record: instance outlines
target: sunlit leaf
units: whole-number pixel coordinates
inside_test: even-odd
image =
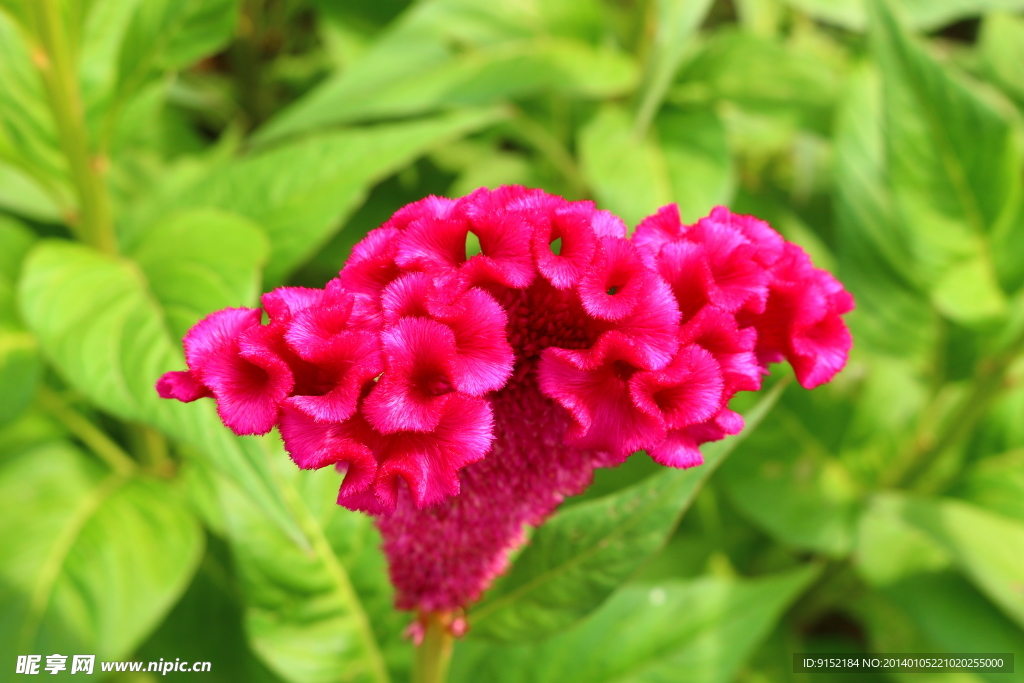
[[[237,17],[237,0],[147,0],[139,3],[121,45],[119,60],[117,89],[123,93],[134,93],[147,79],[160,72],[180,69],[215,51],[232,36]]]
[[[231,306],[250,306],[256,303],[260,289],[260,274],[268,249],[266,239],[258,226],[239,216],[218,210],[199,209],[172,214],[151,228],[130,255],[143,270],[152,292],[163,308],[173,338],[181,338],[196,321],[214,311]]]
[[[55,444],[30,451],[4,464],[0,472],[0,496],[17,515],[0,515],[0,541],[5,549],[0,564],[0,631],[4,658],[13,662],[15,655],[34,652],[93,653],[104,659],[123,659],[155,627],[186,588],[202,552],[203,536],[196,522],[164,482],[111,475],[69,445]]]
[[[273,119],[256,137],[262,142],[349,122],[422,113],[455,106],[494,104],[511,98],[553,92],[568,96],[603,97],[624,94],[635,84],[638,72],[630,56],[610,45],[581,40],[588,32],[588,4],[495,2],[483,4],[461,0],[436,0],[415,5],[396,21],[362,58]],[[584,27],[577,23],[583,17]]]
[[[185,189],[177,188],[162,200],[151,203],[125,234],[125,243],[134,244],[150,224],[162,218],[166,210],[207,207],[230,211],[250,219],[262,227],[269,238],[272,254],[266,270],[267,284],[276,285],[287,274],[315,252],[359,205],[372,185],[431,149],[460,137],[496,120],[501,114],[494,110],[468,110],[420,120],[326,133],[236,159],[197,178]]]
[[[970,323],[992,318],[1004,310],[1006,300],[995,278],[1010,276],[1006,259],[991,248],[989,239],[1004,232],[1007,224],[1018,219],[1022,196],[1020,177],[1021,157],[1008,122],[986,102],[940,66],[902,30],[890,12],[878,0],[873,2],[872,46],[883,75],[888,177],[899,222],[903,226],[917,272],[932,286],[933,301],[942,312],[957,320]]]
[[[895,12],[906,20],[909,26],[922,30],[932,30],[965,18],[982,14],[990,10],[1002,9],[1009,10],[1024,8],[1023,0],[943,0],[939,3],[932,0],[887,0]],[[861,0],[783,0],[789,5],[805,12],[814,17],[851,29],[862,30],[868,25],[868,14]]]
[[[932,500],[928,499],[907,498],[900,501],[899,512],[906,521],[923,531],[949,552],[970,580],[1008,615],[1020,625],[1024,625],[1024,565],[1019,561],[1024,555],[1024,524],[980,509],[965,503],[949,499]]]
[[[715,205],[726,203],[731,195],[734,183],[732,165],[722,124],[714,113],[707,109],[678,110],[672,109],[662,112],[645,138],[636,138],[630,121],[624,110],[608,104],[580,133],[579,143],[583,171],[602,206],[620,215],[631,227],[666,203],[677,202],[684,222],[691,222],[708,214]]]
[[[684,671],[685,680],[700,683],[728,683],[788,605],[818,574],[817,567],[810,566],[777,575],[749,580],[728,580],[708,577],[690,581],[672,581],[655,584],[628,585],[618,592],[591,618],[572,629],[534,645],[499,645],[468,641],[457,646],[452,675],[453,683],[476,681],[554,683],[648,682],[677,680]]]
[[[387,681],[389,677],[369,619],[346,569],[332,548],[319,521],[304,506],[300,512],[304,532],[310,536],[312,550],[306,550],[275,528],[264,523],[262,513],[229,485],[219,487],[224,515],[235,560],[238,564],[246,606],[245,627],[253,648],[268,666],[285,680],[297,683],[325,683],[339,681]],[[290,498],[295,507],[304,505],[293,492]]]
[[[264,512],[298,538],[299,533],[271,481],[258,439],[234,436],[221,424],[210,400],[187,405],[159,398],[154,387],[158,378],[165,372],[185,367],[179,344],[169,336],[162,310],[158,308],[137,265],[124,259],[102,255],[89,248],[65,242],[49,241],[40,243],[27,258],[19,291],[21,308],[46,357],[69,383],[104,410],[125,420],[147,423],[207,454],[225,475],[238,482],[244,491],[260,503]]]

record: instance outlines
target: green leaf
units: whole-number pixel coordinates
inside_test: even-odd
[[[0,161],[0,207],[20,216],[48,223],[59,223],[63,218],[61,209],[52,195],[48,194],[38,180],[34,179],[23,170],[9,164]],[[0,127],[0,159],[4,158],[2,126]]]
[[[774,419],[760,431],[723,470],[721,480],[732,504],[747,517],[785,544],[817,551],[835,558],[844,557],[852,548],[859,496],[858,488],[842,462],[831,456],[826,447],[803,423],[796,411],[780,410]]]
[[[122,43],[119,57],[118,82],[117,89],[123,93],[134,93],[151,77],[165,71],[174,71],[190,65],[201,58],[216,51],[229,40],[233,33],[237,17],[237,0],[146,0],[139,3]]]
[[[421,120],[327,133],[234,160],[197,179],[186,189],[177,188],[161,201],[150,202],[144,216],[138,216],[124,237],[124,243],[135,244],[150,226],[172,209],[206,207],[230,211],[253,220],[266,231],[272,250],[265,276],[269,284],[275,285],[325,243],[340,225],[360,204],[371,186],[434,147],[445,144],[494,121],[500,114],[494,110],[467,110]]]
[[[947,551],[971,581],[1010,617],[1024,628],[1024,565],[1020,562],[1024,554],[1024,524],[994,514],[965,503],[949,499],[926,499],[906,498],[899,501],[899,514],[910,524],[924,532]]]
[[[486,680],[498,683],[527,680],[536,683],[611,683],[673,681],[683,676],[691,683],[728,683],[760,641],[766,636],[785,609],[819,573],[817,566],[807,566],[786,573],[750,580],[731,580],[707,577],[691,581],[673,581],[650,585],[629,585],[618,592],[592,617],[575,628],[535,645],[504,646],[468,641],[457,645],[451,678],[454,683]]]
[[[746,415],[747,426],[741,435],[704,447],[705,461],[703,466],[687,470],[667,469],[633,486],[611,495],[567,508],[538,528],[508,574],[501,578],[469,615],[473,635],[493,640],[511,642],[541,638],[561,630],[589,614],[663,546],[702,486],[734,448],[755,429],[774,404],[785,385],[780,384]]]
[[[326,683],[340,681],[388,681],[388,674],[370,622],[345,568],[331,547],[320,523],[291,489],[289,497],[311,542],[311,550],[304,549],[274,527],[264,523],[262,514],[230,485],[221,485],[219,489],[230,541],[241,579],[246,605],[245,626],[251,645],[264,662],[283,679],[297,683]],[[290,485],[278,482],[287,489]]]
[[[36,386],[42,370],[35,339],[28,333],[6,329],[0,325],[0,387],[4,388],[0,394],[0,425],[6,424],[21,414],[30,404],[35,394]]]
[[[930,31],[966,18],[997,9],[1011,10],[1024,8],[1024,0],[945,0],[938,2],[931,0],[886,0],[896,13],[907,21],[908,26],[924,31]],[[787,4],[812,16],[846,28],[861,30],[868,26],[868,14],[865,10],[863,0],[784,0]]]
[[[5,550],[0,565],[0,629],[4,660],[30,652],[93,653],[103,659],[122,659],[132,651],[160,621],[187,586],[202,553],[203,537],[200,527],[163,482],[110,475],[68,444],[51,444],[26,453],[4,464],[0,472],[0,496],[16,515],[0,515],[0,542]]]
[[[5,14],[0,11],[0,157],[31,173],[35,180],[44,179],[51,184],[64,186],[66,174],[66,163],[58,144],[54,121],[38,70],[31,62],[29,45],[25,41],[25,32]]]
[[[34,235],[20,223],[4,216],[0,216],[0,327],[6,326],[10,327],[19,326],[19,317],[16,310],[15,299],[15,289],[20,273],[22,263],[34,240]]]
[[[226,565],[227,558],[220,557],[209,548],[189,588],[151,637],[137,649],[133,656],[138,661],[156,661],[171,654],[183,661],[195,662],[207,661],[212,663],[211,670],[202,674],[203,679],[212,683],[280,683],[281,679],[271,673],[256,657],[247,644],[243,628],[242,608],[237,599]]]
[[[998,456],[987,458],[973,466],[967,473],[953,492],[956,496],[989,511],[1024,522],[1024,451],[1018,450]]]
[[[854,562],[859,575],[872,586],[880,587],[889,586],[920,574],[945,570],[951,565],[952,559],[948,552],[921,530],[908,523],[900,514],[900,502],[898,497],[882,494],[872,498],[860,518],[858,524]]]
[[[685,65],[676,77],[677,86],[673,90],[673,99],[682,100],[688,96],[699,101],[709,99],[738,106],[750,117],[775,117],[825,135],[831,133],[835,106],[845,75],[845,64],[828,49],[833,46],[823,40],[785,43],[744,32],[721,30],[710,35],[698,54]]]
[[[220,422],[211,401],[201,401],[190,405],[158,398],[154,385],[163,372],[185,367],[180,349],[168,334],[162,310],[155,303],[140,269],[132,262],[98,253],[86,247],[62,241],[44,241],[37,245],[26,260],[19,290],[19,304],[45,355],[66,380],[99,407],[121,419],[149,424],[205,453],[222,473],[238,483],[261,507],[267,515],[297,538],[302,537],[272,482],[259,439],[233,436]]]
[[[1024,62],[1024,18],[1003,12],[993,12],[986,15],[984,20],[979,38],[980,50],[984,65],[991,78],[1002,87],[1022,105],[1024,105],[1024,71],[1021,67]]]
[[[636,138],[626,112],[613,105],[607,105],[581,130],[579,140],[582,169],[593,189],[599,204],[621,216],[628,225],[634,225],[667,203],[678,202],[683,222],[691,222],[708,214],[715,205],[727,203],[733,191],[733,169],[723,126],[711,109],[666,110],[658,117],[649,135],[643,139]]]
[[[880,75],[872,68],[864,66],[852,72],[839,112],[835,144],[836,205],[841,279],[857,299],[858,307],[848,318],[858,344],[882,353],[921,359],[929,358],[938,337],[938,319],[927,294],[927,283],[914,267],[910,237],[897,218],[888,184]]]
[[[35,239],[33,234],[13,219],[0,216],[0,387],[4,388],[0,394],[0,425],[6,424],[20,415],[28,406],[34,395],[41,368],[36,342],[32,335],[25,332],[16,309],[15,289],[23,260]]]
[[[1024,646],[1024,635],[1014,623],[994,607],[964,579],[950,570],[919,573],[876,592],[869,593],[852,610],[864,613],[864,621],[871,635],[871,652],[1020,652]],[[1005,679],[1006,675],[978,673],[963,679],[958,674],[956,681],[988,681],[995,683]]]
[[[643,136],[657,115],[665,94],[683,59],[691,37],[702,22],[712,5],[711,0],[656,0],[656,30],[653,47],[649,58],[634,131],[638,137]]]
[[[259,227],[248,220],[234,214],[210,209],[195,209],[172,214],[153,226],[130,254],[144,272],[152,292],[163,308],[173,338],[180,338],[201,318],[213,311],[232,306],[252,306],[260,293],[260,272],[268,251],[267,241]]]
[[[599,40],[589,14],[600,14],[604,9],[594,2],[525,4],[512,2],[479,3],[462,0],[436,0],[413,5],[374,43],[367,53],[272,120],[255,138],[262,143],[325,127],[372,119],[418,114],[454,106],[494,104],[512,98],[551,92],[576,97],[604,97],[624,94],[634,87],[638,72],[630,56],[613,46],[608,40]]]
[[[556,92],[562,95],[595,98],[618,95],[629,91],[636,82],[636,67],[626,54],[612,48],[595,48],[579,41],[561,38],[548,38],[495,46],[450,57],[437,64],[424,63],[424,68],[368,90],[362,72],[345,71],[273,121],[256,139],[263,142],[314,129],[374,119],[420,114],[458,106],[482,106],[547,92]]]
[[[871,3],[873,10],[872,46],[883,75],[888,177],[900,223],[906,231],[917,271],[932,287],[934,304],[949,317],[965,323],[981,322],[1002,312],[1007,302],[997,283],[997,275],[1008,275],[1005,261],[992,251],[987,240],[1005,231],[1018,217],[1023,195],[1019,178],[1021,157],[1009,123],[987,103],[941,67],[901,30],[895,19],[878,0]]]

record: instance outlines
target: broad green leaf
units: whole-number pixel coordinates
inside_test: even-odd
[[[26,14],[24,6],[24,0],[0,0],[0,13],[7,13],[10,19],[16,20],[20,23],[27,25]]]
[[[929,284],[915,268],[910,237],[899,223],[888,184],[880,76],[873,68],[863,66],[852,73],[839,112],[835,145],[836,203],[840,266],[838,275],[859,303],[848,319],[858,344],[886,354],[923,359],[931,352],[938,335],[938,317],[933,309],[926,291]]]
[[[5,14],[0,11],[0,156],[22,168],[31,168],[34,178],[44,177],[48,182],[61,184],[66,171],[65,159],[59,149],[55,126],[43,85],[36,67],[32,64],[29,47],[25,40],[23,31]]]
[[[119,60],[117,89],[123,93],[134,93],[151,77],[165,71],[173,71],[190,65],[202,57],[217,51],[232,36],[237,16],[237,0],[146,0],[139,3],[121,45]]]
[[[966,474],[953,492],[956,496],[987,510],[1024,523],[1024,451],[1017,450],[994,457],[988,458],[974,465]]]
[[[732,193],[734,182],[732,165],[723,126],[711,109],[665,110],[658,118],[645,139],[636,138],[625,110],[608,104],[581,130],[579,140],[582,168],[600,204],[623,218],[628,225],[634,225],[664,205],[673,202],[678,202],[683,222],[691,222],[708,214],[715,205],[727,203]]]
[[[842,63],[824,58],[824,49],[813,43],[806,46],[794,43],[787,44],[742,32],[721,30],[711,35],[698,54],[682,68],[676,78],[678,85],[672,92],[675,99],[708,99],[736,104],[751,115],[759,117],[776,117],[823,134],[831,133],[835,107],[844,75]]]
[[[266,239],[257,225],[235,214],[209,209],[195,209],[172,214],[153,226],[130,254],[143,271],[154,295],[163,308],[173,338],[183,337],[190,327],[210,312],[231,306],[251,306],[256,302],[260,289],[260,272],[268,251]]]
[[[799,411],[780,406],[773,419],[753,436],[724,468],[720,479],[730,500],[737,509],[784,544],[815,550],[831,557],[844,557],[852,548],[859,495],[858,487],[841,461],[835,457],[828,445],[808,425]]]
[[[969,17],[979,15],[991,10],[1019,10],[1024,8],[1024,1],[1019,0],[907,0],[886,0],[896,14],[906,20],[909,26],[920,30],[929,31]],[[783,0],[787,4],[812,16],[846,28],[861,30],[868,26],[868,14],[864,6],[865,2],[871,0]]]
[[[1020,652],[1024,646],[1024,635],[1014,623],[994,607],[963,578],[948,570],[920,573],[865,596],[852,610],[861,613],[871,635],[871,650],[877,652]],[[1007,674],[978,673],[974,674],[949,674],[940,681],[971,683],[984,681],[995,683],[1007,679]],[[922,674],[905,674],[901,680],[912,681],[921,680]]]
[[[899,514],[910,524],[924,532],[953,556],[954,560],[972,582],[1018,624],[1024,627],[1024,564],[1020,561],[1024,554],[1024,524],[983,510],[969,504],[949,499],[928,499],[906,498],[899,501]]]
[[[312,550],[304,549],[274,527],[264,523],[262,513],[227,483],[219,487],[230,542],[241,579],[246,607],[245,626],[252,647],[265,663],[283,679],[297,683],[326,683],[338,681],[388,681],[388,674],[369,619],[345,567],[333,550],[318,520],[291,489],[289,497],[303,522],[303,530],[310,538]]]
[[[233,592],[236,586],[230,582],[229,563],[226,550],[218,553],[211,547],[204,558],[189,588],[153,634],[132,654],[136,661],[156,661],[169,655],[187,662],[205,661],[212,662],[211,670],[201,674],[201,678],[212,683],[280,683],[281,679],[269,671],[249,648],[243,628],[243,609]],[[181,678],[191,677],[193,674],[183,674]]]
[[[979,40],[981,53],[986,69],[991,77],[1020,103],[1024,104],[1024,62],[1024,18],[1003,12],[993,12],[985,16]]]
[[[117,105],[109,99],[118,77],[118,58],[129,26],[143,0],[90,0],[87,7],[87,15],[82,20],[80,44],[77,62],[82,98],[88,120],[94,135],[106,134],[100,128],[106,116],[118,113],[109,109]]]
[[[22,262],[31,247],[34,236],[29,230],[15,220],[0,215],[0,327],[14,327],[19,325],[19,317],[16,310],[15,299],[15,289],[20,274]]]
[[[785,385],[779,384],[746,415],[747,425],[742,435],[704,447],[705,464],[689,470],[666,469],[633,486],[611,495],[567,508],[539,527],[509,573],[501,578],[469,615],[473,635],[493,640],[511,642],[542,638],[565,628],[590,613],[664,545],[702,486],[734,448],[755,429],[774,404]]]
[[[376,117],[395,117],[466,104],[481,105],[548,91],[587,97],[598,97],[623,94],[634,86],[637,71],[630,57],[610,44],[600,27],[601,4],[590,1],[576,2],[497,1],[482,4],[473,0],[435,0],[416,4],[394,22],[361,58],[277,116],[255,136],[260,143],[325,127]]]
[[[36,386],[42,370],[35,339],[29,333],[0,327],[0,400],[0,425],[7,423],[20,415],[27,408],[35,394]]]
[[[649,57],[637,114],[634,132],[638,137],[644,135],[657,115],[667,90],[686,53],[690,39],[704,19],[712,4],[711,0],[657,0],[655,4],[657,20],[653,46]]]
[[[265,230],[271,245],[271,255],[265,275],[268,284],[276,285],[294,268],[314,253],[359,205],[372,185],[436,146],[442,145],[495,121],[500,114],[494,110],[465,110],[432,118],[322,134],[234,160],[197,179],[186,189],[178,189],[161,201],[152,202],[146,212],[125,236],[125,243],[134,244],[151,224],[160,219],[163,213],[173,209],[207,207],[231,211],[254,221]]]
[[[122,659],[132,651],[160,621],[187,586],[202,553],[203,537],[200,527],[163,481],[110,475],[70,445],[57,443],[35,449],[5,463],[0,471],[0,498],[11,513],[0,515],[0,544],[5,549],[0,564],[0,630],[4,659],[12,662],[17,653],[94,653],[101,659]]]
[[[367,120],[425,113],[453,107],[491,105],[514,98],[554,92],[564,95],[595,98],[619,95],[629,91],[636,82],[636,68],[628,56],[618,50],[592,47],[583,42],[561,38],[525,40],[449,57],[427,69],[419,70],[367,90],[358,72],[345,71],[269,125],[256,139],[264,141],[301,131]]]
[[[168,335],[162,310],[158,308],[139,267],[130,261],[97,253],[87,247],[60,241],[45,241],[36,246],[26,260],[19,290],[19,303],[29,328],[36,336],[44,354],[67,381],[100,408],[120,418],[152,425],[207,455],[216,466],[262,506],[263,512],[297,538],[302,538],[273,485],[258,439],[233,436],[220,422],[211,401],[200,401],[189,405],[159,398],[153,386],[164,372],[185,367],[179,344]]]
[[[934,572],[947,569],[953,561],[948,552],[925,533],[902,519],[898,497],[879,495],[872,499],[859,519],[854,561],[859,575],[871,585],[881,587],[888,586],[926,572]]]
[[[32,400],[41,369],[36,343],[31,334],[25,332],[16,309],[15,290],[22,262],[32,245],[35,236],[15,220],[0,216],[0,388],[0,424],[4,424],[16,418]]]
[[[1006,299],[996,283],[997,275],[1005,275],[1009,264],[990,248],[988,239],[1003,232],[1020,212],[1022,193],[1020,178],[1021,156],[1009,123],[987,103],[948,73],[905,33],[885,7],[876,0],[871,3],[873,10],[872,48],[883,75],[888,174],[898,218],[907,233],[916,269],[933,287],[933,299],[937,307],[954,320],[970,323],[986,320],[1003,311]]]
[[[534,683],[628,683],[685,680],[689,683],[728,683],[759,642],[766,636],[786,608],[819,573],[817,567],[809,566],[781,574],[750,580],[730,580],[707,577],[695,580],[625,586],[588,620],[569,631],[532,645],[506,646],[469,641],[457,644],[451,679],[455,683],[487,680],[496,683],[527,681]]]
[[[42,186],[38,180],[34,179],[23,170],[4,162],[0,161],[0,207],[15,214],[43,222],[58,223],[64,218],[62,208],[50,193]],[[0,128],[0,159],[5,156],[2,142],[3,132]]]
[[[0,443],[3,447],[0,451],[0,460],[5,460],[19,454],[23,451],[37,447],[41,445],[63,440],[67,438],[66,429],[40,408],[33,407],[21,413],[19,417],[8,424],[0,426]]]

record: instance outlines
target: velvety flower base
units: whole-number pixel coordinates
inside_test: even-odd
[[[431,197],[405,207],[356,246],[345,268],[323,290],[283,287],[263,296],[263,309],[225,309],[198,322],[184,340],[188,371],[168,372],[157,385],[161,396],[187,401],[213,396],[224,423],[239,434],[260,434],[277,426],[294,461],[305,469],[333,465],[345,474],[338,503],[377,516],[400,608],[427,612],[457,610],[478,599],[523,539],[525,526],[539,524],[564,498],[584,490],[597,467],[615,466],[640,449],[666,466],[688,467],[701,464],[699,445],[740,431],[743,419],[727,407],[735,392],[759,389],[768,363],[788,359],[805,388],[827,381],[844,366],[852,340],[840,316],[853,308],[852,298],[830,274],[812,266],[806,254],[759,220],[718,208],[693,226],[682,225],[675,205],[665,207],[639,225],[630,240],[622,220],[588,202],[573,202],[522,187],[504,187],[455,200]],[[466,257],[466,238],[475,233],[482,252]]]

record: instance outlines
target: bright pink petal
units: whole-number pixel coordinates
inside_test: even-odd
[[[510,376],[514,359],[512,350],[507,340],[507,316],[504,310],[492,296],[483,290],[475,288],[467,291],[452,305],[432,305],[431,309],[437,319],[445,324],[452,332],[455,342],[455,352],[448,365],[448,371],[453,387],[460,392],[475,396],[500,388]]]
[[[654,214],[641,221],[633,234],[632,241],[647,266],[654,270],[657,266],[657,260],[663,246],[669,243],[681,241],[686,230],[681,222],[678,205],[674,203],[662,207]]]
[[[630,391],[634,405],[649,416],[660,418],[669,429],[676,429],[700,423],[711,418],[722,408],[724,383],[720,366],[709,352],[694,343],[681,349],[671,364],[663,370],[638,372],[630,379]]]
[[[280,287],[262,296],[261,302],[271,320],[287,321],[300,311],[307,309],[320,303],[324,295],[324,290],[304,287]]]
[[[557,348],[549,348],[543,352],[538,372],[538,381],[542,392],[557,402],[573,416],[575,425],[566,433],[566,439],[578,447],[608,450],[613,456],[622,457],[658,442],[664,436],[665,426],[660,418],[645,413],[637,408],[630,395],[629,382],[638,369],[622,358],[622,349],[610,349],[598,363],[591,358],[589,363],[584,363],[580,355]]]
[[[699,221],[687,234],[687,239],[703,246],[712,276],[713,285],[708,290],[708,299],[717,306],[730,312],[735,312],[749,302],[752,310],[763,310],[767,295],[768,273],[755,259],[756,249],[741,231],[726,223],[706,218]]]
[[[757,331],[753,328],[739,328],[735,317],[722,309],[710,305],[705,307],[685,325],[681,333],[683,343],[695,343],[711,352],[721,366],[726,383],[726,390],[730,396],[737,391],[759,391],[764,372],[754,352],[757,341]]]
[[[228,308],[210,314],[195,324],[185,336],[183,341],[187,365],[201,382],[206,366],[212,359],[220,357],[225,351],[232,352],[237,348],[238,337],[245,331],[260,324],[262,313],[260,309],[242,308]]]
[[[491,447],[493,418],[489,402],[482,399],[453,394],[443,407],[437,424],[431,433],[398,433],[384,438],[381,448],[381,466],[373,484],[375,495],[384,510],[393,510],[397,504],[400,481],[406,484],[416,507],[425,508],[457,494],[460,490],[458,474],[460,469],[483,458]]]
[[[212,392],[205,386],[196,380],[189,371],[172,371],[164,374],[158,381],[156,387],[159,395],[163,398],[172,398],[184,402],[191,402],[204,397],[213,397]]]
[[[405,318],[382,334],[386,368],[385,372],[365,401],[363,409],[373,427],[385,434],[400,432],[429,432],[436,428],[453,390],[449,370],[451,361],[456,352],[455,336],[447,326],[434,320],[419,318]]]
[[[328,343],[320,349],[317,359],[318,378],[312,388],[298,387],[295,395],[287,399],[288,404],[321,421],[341,422],[350,418],[356,411],[359,399],[367,383],[382,373],[384,368],[378,335],[362,331],[349,331],[334,335]]]
[[[372,430],[360,419],[345,424],[317,422],[303,412],[286,405],[281,412],[280,431],[286,449],[295,463],[302,469],[318,469],[331,465],[346,464],[346,476],[341,490],[347,494],[352,494],[369,489],[377,470],[377,462],[372,453],[370,446],[373,442]]]
[[[643,265],[630,241],[611,238],[605,238],[600,241],[594,261],[577,288],[583,306],[590,315],[602,320],[616,321],[624,319],[635,310],[644,289],[654,277]]]
[[[537,270],[557,289],[567,289],[577,284],[591,264],[595,253],[597,240],[592,224],[596,213],[592,208],[576,203],[567,203],[549,215],[548,220],[540,221],[534,231],[532,239],[532,251],[537,263]],[[561,241],[558,254],[551,251],[556,240]]]

